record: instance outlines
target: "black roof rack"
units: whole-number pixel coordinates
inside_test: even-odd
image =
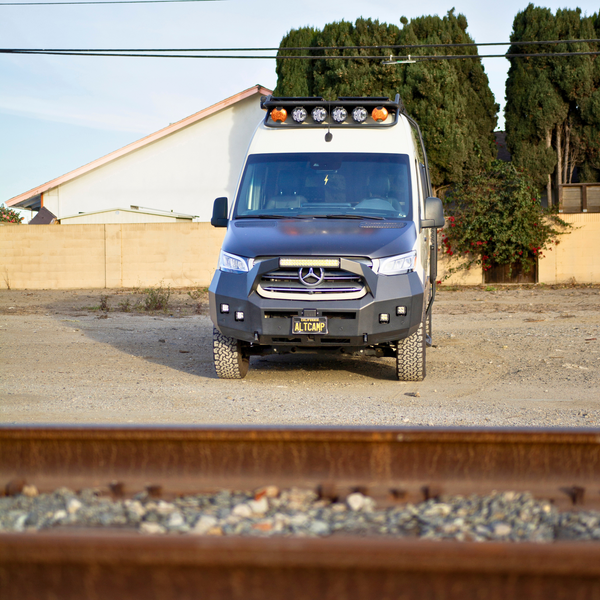
[[[274,108],[277,106],[286,106],[302,104],[303,105],[318,105],[324,103],[328,105],[335,104],[349,104],[370,106],[376,106],[383,105],[387,107],[392,106],[400,110],[401,113],[405,114],[405,107],[401,99],[399,94],[396,94],[394,101],[387,97],[365,97],[361,96],[351,97],[340,97],[336,100],[327,101],[322,97],[279,97],[271,95],[261,97],[261,108],[266,109]]]
[[[264,123],[269,127],[307,127],[311,128],[316,127],[320,128],[327,127],[335,128],[362,127],[387,127],[395,125],[398,121],[399,114],[406,114],[405,107],[398,93],[394,100],[384,97],[340,97],[336,100],[328,101],[321,97],[278,97],[270,95],[261,97],[261,108],[268,112]],[[333,108],[341,106],[347,109],[349,113],[356,107],[362,107],[366,109],[373,109],[380,106],[384,106],[392,117],[391,122],[379,123],[374,121],[359,123],[348,122],[338,123],[328,118],[322,123],[305,122],[301,124],[274,122],[270,117],[270,111],[276,108],[284,108],[289,111],[299,106],[303,107],[310,113],[313,108],[320,106],[326,108],[329,114]]]

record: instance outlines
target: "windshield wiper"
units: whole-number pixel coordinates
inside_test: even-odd
[[[384,217],[375,216],[371,216],[351,214],[327,214],[329,215],[319,216],[315,215],[315,218],[341,219],[357,219],[361,220],[364,219],[381,220],[385,220]]]

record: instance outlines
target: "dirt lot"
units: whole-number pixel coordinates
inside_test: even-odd
[[[393,359],[328,357],[292,355],[252,359],[249,375],[242,381],[218,381],[212,368],[211,343],[212,326],[207,315],[206,294],[197,290],[178,290],[172,294],[167,312],[140,310],[148,295],[121,290],[32,291],[0,291],[0,422],[120,423],[208,423],[436,425],[600,426],[600,287],[533,287],[440,289],[434,313],[434,347],[427,350],[428,374],[423,383],[397,383]]]

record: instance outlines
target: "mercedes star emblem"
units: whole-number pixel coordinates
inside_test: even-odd
[[[324,279],[325,274],[323,268],[304,267],[299,269],[299,279],[305,286],[310,287],[314,287],[320,284]]]

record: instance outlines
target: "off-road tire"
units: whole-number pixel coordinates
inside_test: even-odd
[[[221,334],[216,328],[213,328],[213,356],[214,364],[217,375],[220,379],[241,379],[245,377],[249,369],[249,357],[243,353],[243,345],[241,341]]]
[[[396,368],[398,381],[422,381],[426,373],[426,337],[425,322],[421,321],[418,330],[409,337],[397,342],[396,357]]]
[[[426,347],[432,347],[433,344],[432,339],[432,314],[430,313],[426,316],[425,333]]]

